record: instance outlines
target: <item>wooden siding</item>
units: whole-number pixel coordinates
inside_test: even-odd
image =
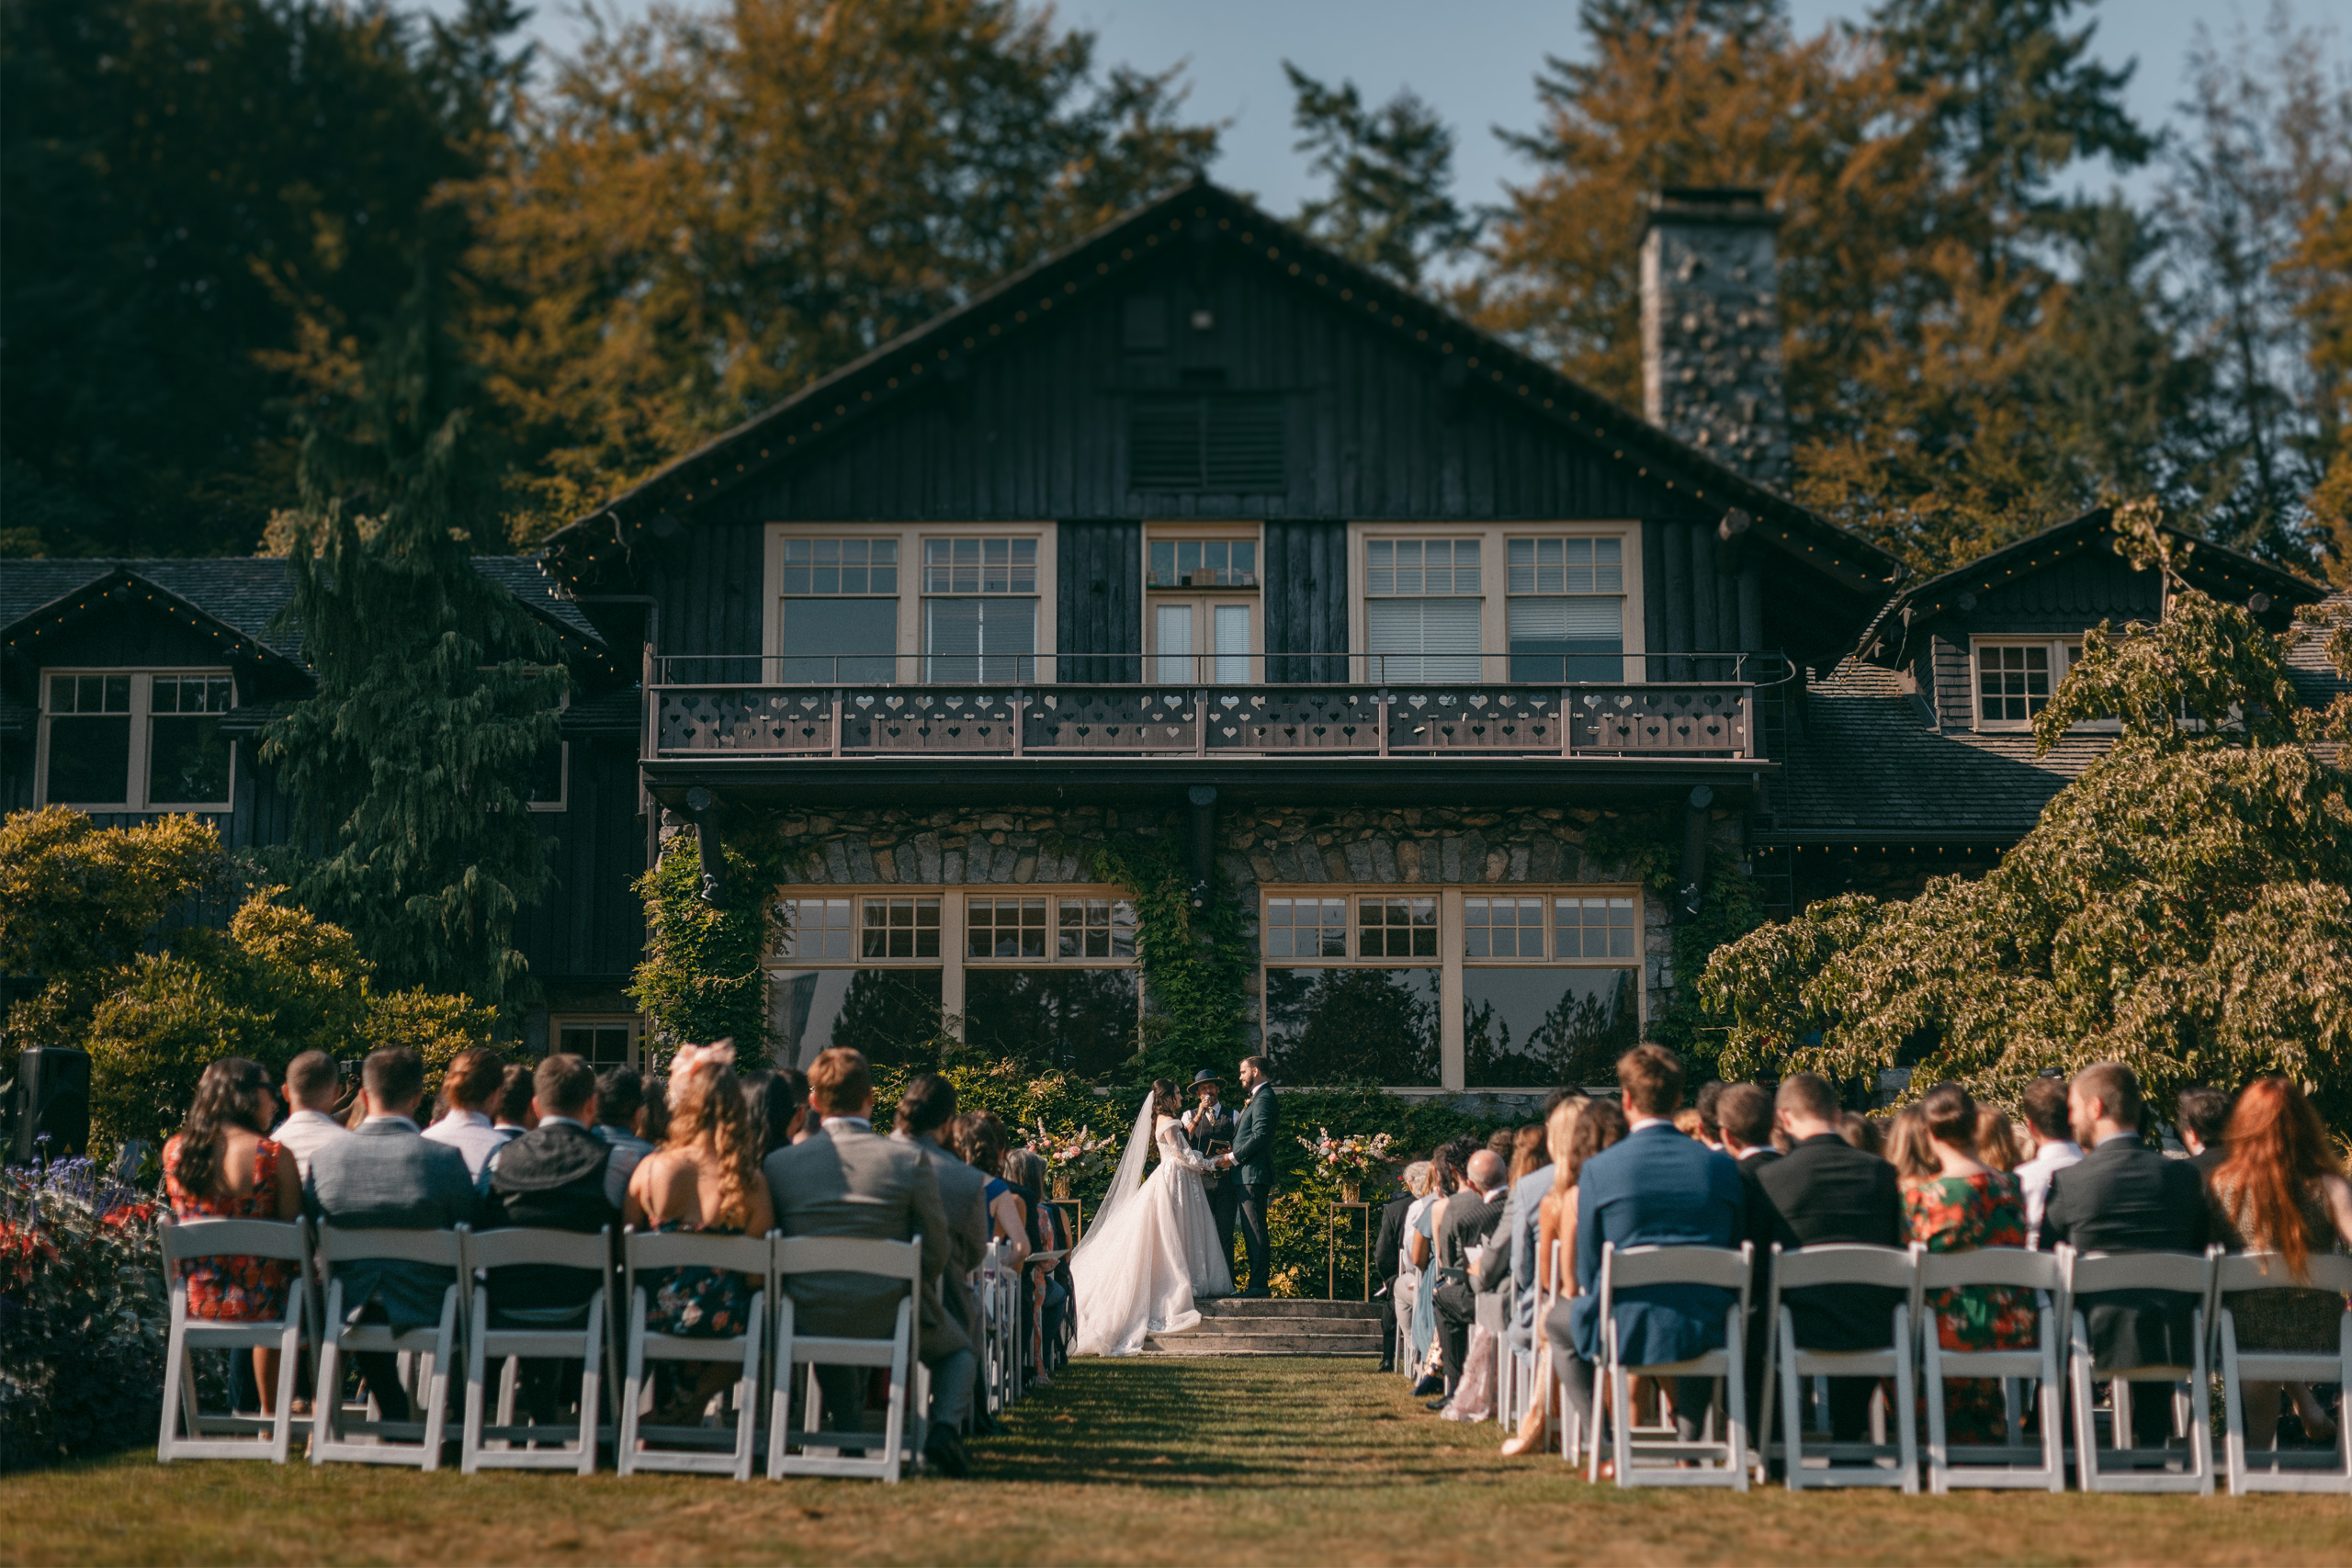
[[[1347,529],[1343,521],[1269,521],[1263,530],[1264,649],[1269,655],[1297,654],[1345,655],[1348,651]],[[1320,659],[1269,659],[1266,679],[1272,682],[1345,682],[1349,675],[1343,656]]]
[[[645,829],[638,814],[639,779],[634,738],[622,736],[572,739],[567,811],[536,814],[540,830],[554,840],[554,886],[518,918],[518,944],[539,979],[625,976],[642,960],[645,934],[642,903],[629,886],[644,868]]]
[[[1136,521],[1065,521],[1057,526],[1057,673],[1062,681],[1134,682],[1141,680],[1142,622],[1141,595],[1141,525]]]
[[[1972,611],[1950,610],[1932,617],[1925,626],[1933,685],[1933,706],[1945,728],[1967,730],[1975,724],[1972,639],[1980,637],[2075,637],[2104,620],[2157,619],[2162,612],[2162,581],[2156,571],[2139,572],[2107,548],[2096,546],[1976,591],[1977,603]]]
[[[660,550],[648,589],[657,600],[661,654],[736,654],[751,656],[729,668],[715,660],[696,664],[692,677],[698,680],[752,681],[759,679],[765,614],[765,528],[756,521],[727,523],[699,522],[672,545]],[[910,577],[914,567],[908,562],[901,569]]]

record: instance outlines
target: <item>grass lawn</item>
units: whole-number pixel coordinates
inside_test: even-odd
[[[752,1482],[669,1476],[419,1473],[364,1467],[187,1462],[164,1469],[140,1454],[0,1481],[0,1563],[1264,1563],[1794,1562],[2287,1563],[2352,1561],[2352,1499],[2143,1497],[1982,1494],[1948,1498],[1588,1488],[1555,1460],[1502,1461],[1496,1429],[1441,1424],[1366,1363],[1302,1359],[1080,1361],[1011,1414],[1011,1435],[976,1444],[977,1477],[965,1483]]]

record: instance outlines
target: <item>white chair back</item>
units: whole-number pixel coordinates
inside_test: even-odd
[[[2211,1432],[2200,1395],[2168,1390],[2161,1396],[2149,1385],[2177,1382],[2197,1392],[2208,1387],[2208,1336],[2212,1321],[2219,1247],[2199,1255],[2154,1252],[2085,1253],[2061,1246],[2068,1311],[2068,1376],[2073,1397],[2078,1484],[2086,1491],[2213,1493],[2215,1475]],[[2098,1370],[2088,1323],[2086,1295],[2132,1291],[2170,1292],[2191,1298],[2191,1359],[2186,1365]],[[2171,1397],[2175,1427],[2185,1426],[2189,1444],[2184,1465],[2178,1450],[2154,1450],[2135,1447],[2130,1416],[2134,1397]],[[2109,1379],[2113,1447],[2098,1450],[2093,1393],[2098,1375]],[[2146,1392],[2135,1396],[2132,1383]]]
[[[469,1295],[458,1284],[468,1225],[440,1230],[352,1228],[328,1224],[320,1233],[317,1248],[326,1280],[326,1310],[322,1332],[311,1456],[314,1464],[332,1462],[390,1463],[437,1471],[445,1435],[448,1384],[465,1323]],[[343,1281],[336,1276],[337,1265],[368,1261],[403,1262],[450,1270],[437,1325],[408,1329],[347,1322]],[[404,1353],[420,1358],[417,1399],[424,1406],[422,1421],[346,1421],[341,1401],[341,1356],[353,1352]]]
[[[2000,1247],[1946,1253],[1918,1251],[1912,1309],[1919,1340],[1927,1409],[1926,1456],[1929,1489],[1939,1495],[1957,1488],[2015,1488],[2063,1492],[2065,1481],[2062,1438],[2063,1368],[2065,1280],[2063,1260],[2054,1253]],[[1927,1300],[1928,1292],[1986,1287],[2036,1292],[2038,1335],[2032,1348],[1968,1351],[1945,1349],[1934,1305]],[[1961,1464],[1950,1440],[1945,1380],[1961,1378],[1998,1378],[2004,1393],[2006,1440],[1998,1445],[1972,1445]],[[2029,1445],[2024,1438],[2022,1416],[2027,1381],[2040,1409],[2039,1441]]]
[[[1618,1485],[1725,1486],[1745,1493],[1749,1482],[1748,1419],[1746,1406],[1744,1331],[1752,1275],[1753,1247],[1643,1247],[1624,1248],[1604,1242],[1599,1282],[1599,1312],[1608,1371],[1609,1405],[1613,1406],[1613,1461]],[[1693,1285],[1721,1289],[1736,1298],[1725,1313],[1724,1347],[1685,1361],[1659,1366],[1624,1362],[1614,1317],[1618,1292],[1658,1285]],[[1635,1441],[1632,1433],[1632,1376],[1721,1378],[1724,1382],[1727,1419],[1721,1442]],[[1589,1438],[1590,1475],[1598,1477],[1603,1403],[1596,1398]],[[1637,1465],[1644,1457],[1659,1462]]]
[[[767,1474],[774,1480],[795,1474],[870,1478],[895,1483],[901,1476],[910,1438],[924,1428],[918,1296],[922,1285],[922,1237],[904,1241],[831,1236],[778,1236],[775,1247],[777,1295],[775,1348],[768,1431]],[[785,1283],[796,1276],[818,1273],[863,1275],[904,1284],[888,1333],[874,1337],[815,1336],[799,1331],[796,1303]],[[884,1430],[877,1441],[862,1433],[824,1431],[820,1366],[889,1369]],[[796,1429],[790,1421],[795,1367],[808,1368],[801,1386],[803,1425]],[[865,1450],[865,1458],[845,1457],[847,1448]]]
[[[467,1233],[464,1277],[472,1282],[460,1470],[469,1475],[486,1468],[570,1470],[583,1475],[594,1471],[602,1425],[602,1402],[608,1386],[612,1278],[612,1232],[608,1225],[593,1234],[521,1227]],[[569,1268],[596,1273],[602,1283],[585,1301],[579,1324],[492,1324],[488,1280],[475,1278],[481,1271],[518,1266]],[[576,1359],[582,1363],[579,1422],[518,1425],[514,1421],[521,1363],[524,1358]],[[495,1419],[488,1419],[488,1364],[495,1359],[501,1369]]]
[[[275,1464],[287,1462],[295,1421],[292,1409],[301,1342],[312,1330],[310,1292],[311,1241],[309,1222],[225,1218],[164,1222],[159,1228],[170,1315],[158,1455],[159,1463],[182,1459],[266,1459]],[[276,1319],[228,1320],[192,1317],[187,1309],[187,1282],[181,1265],[220,1257],[252,1258],[294,1264],[283,1314]],[[280,1359],[270,1413],[259,1418],[229,1414],[207,1415],[200,1408],[191,1351],[225,1349],[233,1357],[255,1348],[277,1349]]]
[[[1918,1489],[1917,1438],[1912,1380],[1915,1349],[1911,1327],[1919,1249],[1854,1244],[1824,1244],[1789,1250],[1773,1244],[1765,1329],[1769,1333],[1762,1452],[1781,1458],[1786,1486],[1792,1492],[1813,1487],[1894,1487],[1912,1495]],[[1803,1379],[1818,1376],[1887,1377],[1894,1381],[1894,1442],[1830,1442],[1807,1450],[1799,1397]],[[1799,1345],[1793,1306],[1783,1300],[1788,1291],[1880,1289],[1894,1292],[1886,1346],[1850,1350],[1824,1350]],[[1775,1412],[1781,1416],[1783,1441],[1771,1441]],[[1822,1459],[1823,1469],[1809,1469],[1807,1458]],[[1838,1460],[1865,1461],[1840,1465]]]
[[[775,1233],[759,1237],[686,1231],[647,1233],[629,1227],[623,1232],[623,1268],[627,1321],[627,1345],[616,1468],[623,1476],[641,1470],[725,1474],[749,1482],[756,1455],[758,1393],[774,1269]],[[651,1270],[696,1267],[755,1279],[743,1333],[731,1337],[663,1334],[650,1327],[648,1285],[640,1277]],[[732,1390],[736,1411],[731,1444],[721,1430],[702,1427],[699,1410],[684,1426],[653,1426],[644,1421],[648,1360],[739,1364],[741,1371]]]
[[[2219,1303],[2213,1328],[2220,1346],[2223,1383],[2226,1468],[2233,1495],[2266,1492],[2352,1495],[2352,1423],[2340,1418],[2335,1453],[2315,1450],[2250,1452],[2245,1416],[2245,1382],[2352,1385],[2352,1306],[2337,1313],[2335,1348],[2281,1351],[2240,1347],[2233,1297],[2267,1290],[2308,1288],[2352,1296],[2352,1256],[2310,1254],[2301,1279],[2279,1254],[2258,1252],[2221,1256],[2215,1263],[2215,1288]]]
[[[2352,1294],[2352,1255],[2313,1252],[2306,1257],[2303,1277],[2296,1278],[2282,1254],[2266,1252],[2224,1253],[2216,1263],[2216,1289],[2232,1293],[2269,1289],[2298,1288],[2332,1291],[2341,1294]]]

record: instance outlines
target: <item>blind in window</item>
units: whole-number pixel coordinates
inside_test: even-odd
[[[1508,602],[1508,634],[1512,642],[1614,639],[1622,637],[1622,600],[1612,596],[1576,597],[1516,597]]]
[[[1480,600],[1473,598],[1367,599],[1368,651],[1375,655],[1371,674],[1377,680],[1475,682],[1479,678]]]

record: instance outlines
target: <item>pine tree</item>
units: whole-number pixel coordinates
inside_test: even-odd
[[[1283,68],[1295,96],[1294,124],[1302,134],[1295,149],[1312,154],[1309,166],[1329,182],[1329,196],[1303,203],[1298,221],[1317,238],[1341,254],[1411,286],[1419,285],[1429,265],[1460,256],[1476,238],[1477,226],[1451,195],[1455,134],[1425,102],[1405,88],[1377,109],[1367,109],[1352,80],[1332,88],[1284,60]]]
[[[349,930],[388,990],[421,985],[499,1005],[522,996],[528,965],[514,946],[515,914],[549,885],[549,849],[527,808],[531,778],[557,740],[556,712],[566,683],[550,633],[471,563],[477,529],[496,530],[496,462],[472,423],[481,380],[447,329],[450,283],[423,259],[413,284],[373,349],[301,418],[304,514],[293,552],[294,593],[288,611],[318,683],[315,694],[267,728],[263,747],[317,852],[286,856],[296,897]]]

